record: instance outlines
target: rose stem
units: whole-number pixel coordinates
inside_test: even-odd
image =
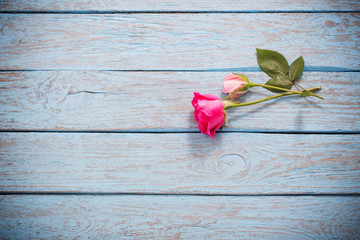
[[[261,87],[274,89],[284,91],[295,94],[299,94],[302,92],[298,91],[293,91],[288,89],[276,87],[275,86],[259,84],[253,83],[253,86],[261,86]],[[312,90],[314,89],[305,90],[304,88],[304,91],[308,91],[310,92],[309,94],[315,97],[317,97],[323,100],[325,99],[323,98],[322,97],[311,92],[311,90]],[[321,88],[316,88],[316,90],[318,90],[322,88],[320,87]]]
[[[276,98],[289,95],[301,94],[301,92],[299,92],[291,91],[293,92],[289,92],[272,96],[271,97],[267,97],[256,101],[249,102],[236,104],[233,104],[225,108],[225,109],[229,109],[229,108],[245,106],[251,105],[266,101]],[[320,87],[316,87],[318,88],[314,88],[306,90],[307,91],[312,91],[319,90],[322,88]]]

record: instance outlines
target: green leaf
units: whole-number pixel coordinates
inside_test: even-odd
[[[293,63],[291,63],[289,70],[289,76],[290,80],[294,81],[295,80],[301,75],[304,69],[304,61],[301,55],[300,57],[296,59]]]
[[[291,88],[293,84],[291,80],[287,77],[282,75],[276,75],[276,76],[272,78],[268,81],[267,81],[265,85],[269,85],[281,88],[289,89]],[[269,90],[273,92],[283,92],[285,91],[273,89],[267,88]]]
[[[287,76],[289,71],[289,65],[287,61],[283,55],[275,51],[260,49],[256,49],[257,53],[257,60],[260,67],[265,73],[271,77],[275,77],[277,75],[282,74],[283,76]]]
[[[303,91],[300,95],[300,97],[306,97],[310,95],[310,92],[308,91]]]

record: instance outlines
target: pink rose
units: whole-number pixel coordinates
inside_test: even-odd
[[[246,93],[247,89],[246,86],[248,85],[248,81],[246,76],[241,77],[237,75],[231,74],[230,74],[226,76],[223,83],[223,93],[227,93],[230,94],[235,93],[229,98],[234,99],[238,97],[239,97],[245,93]],[[242,91],[238,91],[244,88],[246,90]]]
[[[207,134],[213,138],[217,130],[223,125],[225,117],[225,113],[223,104],[221,100],[217,96],[209,94],[202,95],[198,93],[194,92],[194,97],[192,101],[192,104],[195,109],[194,116],[195,114],[195,119],[198,123],[198,127],[202,134]]]

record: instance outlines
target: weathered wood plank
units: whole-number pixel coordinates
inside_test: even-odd
[[[360,3],[356,0],[320,0],[316,1],[312,0],[292,0],[294,1],[279,0],[261,1],[263,0],[243,1],[221,0],[212,0],[211,2],[203,0],[193,1],[180,1],[168,0],[164,1],[154,0],[149,1],[137,0],[125,0],[120,1],[106,0],[99,1],[95,0],[79,0],[75,1],[65,0],[29,0],[25,1],[21,0],[10,0],[8,1],[0,1],[0,10],[23,11],[70,11],[74,10],[117,11],[272,11],[280,10],[285,11],[289,10],[308,11],[320,11],[322,10],[343,11],[347,10],[352,11],[360,11]]]
[[[360,140],[358,135],[327,135],[222,133],[212,139],[199,133],[177,134],[153,134],[39,133],[0,133],[0,190],[4,191],[85,192],[198,193],[226,194],[301,193],[360,193]]]
[[[261,14],[252,13],[248,14],[104,14],[100,15],[94,14],[86,15],[80,14],[0,14],[1,39],[0,44],[0,69],[86,69],[149,70],[160,69],[181,70],[185,69],[204,70],[239,68],[258,69],[255,54],[255,47],[278,50],[291,60],[302,54],[305,58],[308,69],[327,69],[327,71],[356,69],[360,68],[360,54],[358,47],[360,40],[360,14],[336,13],[321,13],[311,14],[299,13],[275,14],[267,13]]]
[[[24,196],[0,196],[0,216],[1,238],[30,239],[36,238],[49,239],[86,238],[99,239],[236,239],[360,239],[360,214],[359,197],[225,197],[159,196],[38,196],[26,195]]]
[[[133,131],[198,131],[196,122],[193,116],[193,108],[190,103],[194,92],[215,94],[221,97],[222,81],[227,72],[120,72],[98,71],[37,71],[33,72],[0,72],[0,129],[7,130],[16,129],[39,130],[110,130]],[[291,97],[242,108],[229,110],[229,126],[225,127],[222,131],[295,131],[299,132],[314,131],[360,131],[360,110],[359,85],[360,73],[343,73],[305,72],[300,83],[307,88],[320,86],[324,88],[319,94],[325,97],[325,101],[315,98],[301,99],[297,97]],[[262,98],[270,92],[255,87],[247,95],[242,97],[243,101],[250,101]],[[250,80],[259,83],[265,83],[268,78],[264,73],[249,73]]]

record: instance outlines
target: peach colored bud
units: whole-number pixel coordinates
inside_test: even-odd
[[[230,94],[235,93],[229,98],[234,99],[241,96],[242,95],[247,92],[247,89],[242,91],[240,91],[248,85],[248,83],[247,79],[244,79],[234,74],[230,74],[226,76],[223,82],[223,93],[227,93]]]

